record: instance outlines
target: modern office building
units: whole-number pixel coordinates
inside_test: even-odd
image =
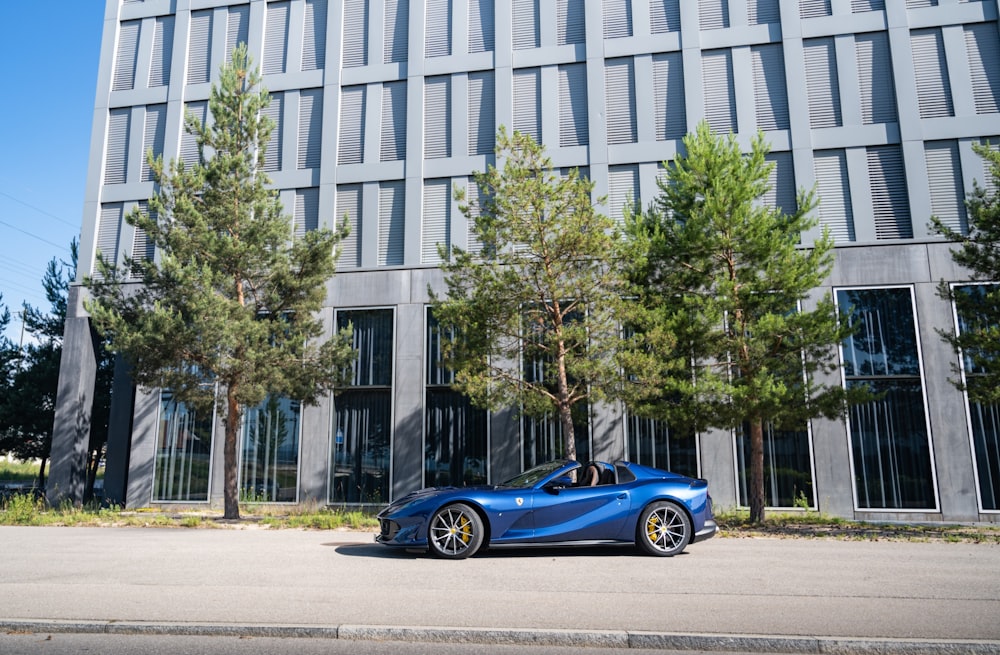
[[[990,185],[973,145],[1000,136],[1000,33],[995,0],[107,0],[80,253],[80,275],[90,274],[95,257],[158,256],[122,217],[155,192],[143,151],[189,160],[198,155],[182,124],[186,110],[206,119],[210,86],[234,44],[245,40],[272,97],[269,113],[276,123],[265,166],[297,231],[333,226],[335,217],[348,215],[353,229],[329,286],[324,318],[329,328],[353,324],[359,361],[353,384],[313,408],[276,398],[248,412],[241,443],[241,487],[257,500],[341,504],[383,502],[423,486],[498,481],[562,452],[559,434],[548,422],[474,409],[449,388],[428,308],[428,287],[444,290],[436,244],[469,245],[469,228],[451,193],[490,163],[498,125],[530,133],[545,146],[555,166],[584,168],[611,216],[619,217],[627,198],[646,203],[655,196],[657,178],[699,120],[746,143],[760,130],[772,147],[773,189],[766,201],[790,209],[798,187],[817,188],[820,220],[836,237],[836,264],[825,288],[842,307],[853,307],[863,327],[839,352],[845,367],[833,382],[887,392],[879,401],[853,408],[845,421],[816,420],[799,432],[767,434],[768,504],[775,507],[809,506],[833,515],[874,520],[1000,522],[1000,411],[973,404],[949,382],[960,362],[937,333],[956,330],[955,310],[935,293],[938,282],[967,280],[928,226],[931,213],[960,230],[967,223],[963,199],[976,183]],[[221,423],[172,401],[169,390],[133,389],[123,366],[118,372],[107,458],[106,493],[130,506],[220,503],[222,489]],[[631,416],[625,407],[595,404],[581,422],[577,445],[582,458],[629,459],[708,478],[717,506],[730,507],[745,503],[744,437],[727,431],[672,436],[666,426]],[[51,485],[79,494],[94,367],[91,331],[78,285],[72,289],[57,416]]]

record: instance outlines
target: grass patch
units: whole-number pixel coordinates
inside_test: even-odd
[[[37,482],[39,470],[39,465],[31,462],[10,462],[3,458],[0,462],[0,482],[8,483],[29,484]]]
[[[1000,544],[1000,525],[974,525],[882,523],[855,521],[830,516],[814,511],[792,512],[765,512],[765,521],[755,524],[750,522],[748,510],[725,510],[716,512],[716,519],[720,529],[719,535],[724,537],[825,538],[830,539],[876,541],[933,541],[951,543],[977,543]]]

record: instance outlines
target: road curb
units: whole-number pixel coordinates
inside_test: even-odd
[[[338,626],[192,623],[170,623],[118,621],[26,620],[0,619],[0,632],[8,634],[33,633],[265,637],[341,639],[348,640],[487,644],[541,646],[569,646],[647,650],[653,649],[682,651],[782,653],[838,655],[1000,655],[1000,641],[962,640],[917,640],[829,637],[666,633],[638,631],[594,631],[518,628],[475,628],[415,626],[342,625]]]

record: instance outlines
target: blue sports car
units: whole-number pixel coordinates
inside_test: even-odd
[[[573,460],[556,460],[531,469],[497,486],[429,488],[413,492],[393,502],[379,514],[380,531],[375,540],[390,547],[425,550],[444,559],[463,559],[476,553],[482,547],[541,545],[587,545],[633,543],[649,555],[672,556],[682,552],[688,544],[708,539],[717,532],[706,481],[628,462],[588,462],[585,467]]]

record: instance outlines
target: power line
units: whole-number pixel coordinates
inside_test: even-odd
[[[62,251],[69,252],[68,245],[61,245],[15,226],[4,221],[0,220],[0,225],[3,225],[15,230],[35,239],[58,248]]]
[[[42,214],[71,227],[79,228],[79,224],[70,222],[52,213],[31,204],[0,190],[0,195]]]

